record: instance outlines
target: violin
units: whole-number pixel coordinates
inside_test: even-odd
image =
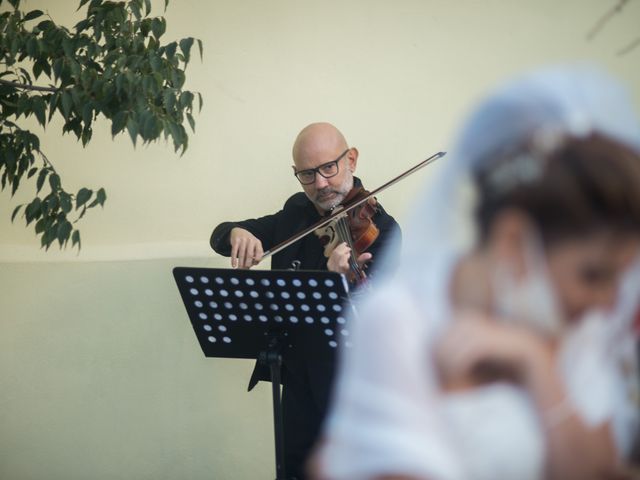
[[[321,243],[324,247],[324,257],[329,258],[334,250],[339,244],[344,243],[350,248],[349,265],[350,270],[349,281],[360,285],[366,281],[366,275],[363,267],[356,261],[360,254],[366,252],[379,236],[379,230],[372,219],[377,211],[377,202],[375,197],[369,196],[369,192],[362,187],[355,187],[348,193],[343,202],[346,206],[366,197],[366,201],[357,207],[349,210],[342,215],[338,214],[332,222],[313,231],[319,238]],[[340,213],[345,207],[341,205],[334,208],[332,212]]]
[[[297,241],[318,230],[330,239],[335,236],[339,235],[337,242],[329,251],[329,256],[334,247],[344,241],[348,244],[351,249],[350,267],[352,267],[354,279],[364,278],[364,273],[355,260],[357,256],[356,252],[364,252],[376,239],[379,231],[371,219],[375,213],[377,206],[375,195],[379,193],[431,163],[444,156],[446,152],[438,152],[415,165],[410,169],[387,182],[373,191],[369,192],[361,188],[352,189],[349,193],[352,197],[347,196],[343,205],[333,210],[331,214],[305,229],[264,252],[261,261],[291,245]],[[325,230],[330,226],[338,233],[334,234]],[[337,221],[348,216],[350,220]],[[325,245],[325,257],[327,251]]]

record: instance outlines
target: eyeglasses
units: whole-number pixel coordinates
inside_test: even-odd
[[[350,149],[346,149],[339,157],[332,161],[323,164],[315,168],[298,171],[293,173],[302,185],[308,185],[314,183],[316,174],[317,173],[325,178],[330,178],[336,176],[339,172],[338,162],[345,156]]]

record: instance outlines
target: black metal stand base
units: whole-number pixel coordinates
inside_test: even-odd
[[[281,371],[282,361],[280,336],[276,334],[271,334],[268,339],[268,346],[266,350],[260,352],[258,358],[259,362],[269,367],[272,387],[273,414],[274,422],[275,455],[276,471],[276,480],[287,480],[286,474],[284,450],[284,435],[283,418],[281,396]]]

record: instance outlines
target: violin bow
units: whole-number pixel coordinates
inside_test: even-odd
[[[365,203],[372,197],[388,188],[438,159],[446,155],[446,152],[438,152],[420,162],[408,170],[394,178],[372,191],[364,197],[348,205],[337,208],[328,216],[280,243],[263,253],[261,261],[270,256],[275,254],[318,229],[329,224],[338,217],[344,215],[353,209]]]

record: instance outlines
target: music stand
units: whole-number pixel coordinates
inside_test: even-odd
[[[349,302],[347,281],[342,274],[325,271],[253,270],[175,267],[173,274],[197,338],[206,357],[257,359],[261,363],[269,367],[272,385],[276,467],[276,480],[285,480],[283,428],[280,394],[280,371],[284,356],[288,361],[310,358],[330,360],[339,346],[349,346],[349,331],[346,324],[347,310],[352,307]]]

